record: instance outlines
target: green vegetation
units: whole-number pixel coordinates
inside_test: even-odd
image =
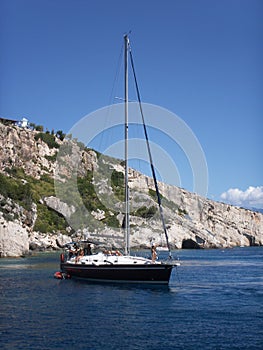
[[[182,208],[178,207],[178,213],[181,217],[182,216],[188,215],[187,211],[184,209],[180,209]]]
[[[112,227],[119,228],[120,224],[117,218],[119,212],[124,201],[125,194],[124,181],[124,175],[122,171],[112,170],[112,164],[119,164],[124,165],[124,163],[103,155],[95,151],[97,155],[99,170],[95,175],[92,171],[87,171],[86,176],[77,178],[77,183],[78,191],[76,191],[76,179],[66,179],[67,173],[63,175],[67,181],[66,186],[61,186],[61,192],[60,199],[75,207],[76,211],[71,218],[71,223],[76,223],[76,226],[83,227],[89,226],[89,229],[95,229],[106,225]],[[5,197],[0,204],[0,209],[6,216],[10,220],[14,220],[14,214],[6,209],[8,205],[5,198],[10,198],[26,210],[31,210],[34,202],[37,206],[37,218],[34,229],[41,232],[51,232],[58,231],[66,233],[68,224],[64,217],[55,211],[47,207],[43,202],[43,197],[55,196],[54,181],[52,177],[47,174],[42,175],[40,180],[26,174],[22,168],[16,168],[12,167],[12,159],[10,159],[10,168],[5,170],[9,176],[0,173],[0,193]],[[72,135],[65,135],[61,130],[54,132],[55,130],[43,132],[44,128],[31,123],[30,125],[38,131],[34,137],[36,141],[41,140],[47,144],[50,149],[55,148],[57,149],[53,156],[44,156],[47,160],[53,163],[59,158],[61,165],[66,164],[68,157],[72,155],[73,149],[77,145],[81,150],[88,151],[84,144],[76,139],[72,139]],[[142,206],[132,212],[131,215],[137,216],[145,219],[152,218],[156,213],[158,209],[156,192],[149,188],[149,195],[154,201],[150,207]],[[163,205],[175,211],[180,215],[186,215],[186,211],[182,210],[177,205],[160,194]],[[105,174],[111,174],[110,179],[106,179],[109,190],[107,194],[107,189],[98,196],[94,182],[94,177],[97,183],[105,183]],[[103,211],[106,217],[101,220],[96,220],[91,213],[93,211],[97,212],[99,210]],[[61,141],[66,137],[67,141],[62,144],[59,150],[58,137]],[[49,169],[40,168],[48,173]],[[116,211],[108,208],[118,208]]]
[[[14,213],[12,213],[16,203],[27,211],[31,211],[34,202],[37,206],[37,218],[34,229],[43,232],[47,232],[58,231],[66,233],[69,226],[64,217],[44,204],[43,197],[55,196],[54,181],[52,177],[48,175],[49,169],[40,165],[42,170],[48,173],[43,175],[38,179],[25,174],[23,168],[18,168],[12,167],[13,162],[10,157],[9,164],[9,168],[4,170],[8,175],[0,173],[0,192],[3,196],[0,202],[0,210],[8,220],[14,220]],[[117,202],[124,199],[123,174],[115,171],[114,170],[110,185],[113,189],[114,195],[108,197],[108,193],[102,194],[104,197],[102,201],[98,196],[93,183],[93,172],[88,171],[85,177],[77,177],[77,184],[79,193],[76,193],[76,178],[68,179],[66,172],[62,175],[67,182],[65,187],[61,186],[62,193],[60,199],[75,207],[76,211],[71,218],[71,223],[76,221],[76,226],[94,228],[109,226],[119,228],[120,224],[117,218],[118,213],[108,209],[111,205],[104,205],[105,201]],[[59,155],[59,161],[67,167],[68,156],[71,156],[74,148],[78,146],[82,152],[90,150],[81,142],[69,135],[64,134],[62,130],[44,132],[44,126],[30,123],[30,127],[38,132],[33,133],[35,141],[41,140],[47,144],[50,149],[58,149],[53,156],[45,155],[45,158],[50,162],[54,163]],[[96,179],[97,182],[103,179],[105,174],[110,174],[112,163],[118,162],[95,151],[97,156],[100,170]],[[98,220],[91,215],[92,211],[98,211],[98,209],[105,213],[105,218]],[[58,139],[63,140],[68,139],[60,147]],[[32,161],[37,164],[33,156]],[[83,209],[83,202],[85,207],[86,210]],[[9,197],[11,201],[7,200]]]
[[[38,214],[36,222],[34,228],[35,231],[39,231],[44,233],[61,231],[59,232],[67,232],[65,231],[66,227],[67,227],[66,222],[63,216],[52,209],[47,207],[48,206],[39,203],[38,206]]]
[[[80,196],[81,195],[83,202],[86,207],[90,212],[94,210],[95,211],[98,209],[102,210],[106,210],[106,209],[97,196],[93,183],[92,184],[93,175],[92,171],[88,171],[86,177],[77,179],[77,183]]]
[[[158,202],[157,199],[157,195],[155,190],[149,189],[148,194],[149,192],[150,197],[156,201],[157,202]],[[164,197],[163,197],[161,193],[159,193],[161,199],[162,201]]]
[[[108,208],[102,203],[98,197],[93,184],[92,182],[93,178],[93,173],[92,171],[88,171],[86,177],[82,178],[78,178],[77,182],[78,184],[78,189],[82,199],[85,206],[88,210],[90,212],[99,210],[103,210],[105,214],[105,218],[101,221],[105,224],[111,227],[120,227],[119,222],[116,216],[118,214],[110,212]]]
[[[174,211],[177,211],[178,215],[183,216],[188,214],[186,210],[180,208],[177,204],[172,201],[171,201],[166,198],[161,194],[160,195],[161,201],[162,205],[163,205]],[[149,194],[157,203],[157,196],[155,191],[151,189],[149,189]]]
[[[44,205],[39,202],[42,197],[54,195],[54,188],[53,179],[48,175],[42,175],[41,179],[39,180],[25,174],[23,169],[19,168],[10,168],[5,170],[9,173],[10,177],[8,177],[0,173],[0,192],[4,197],[8,197],[27,210],[31,210],[33,202],[37,204],[37,212],[38,214],[34,229],[35,230],[43,232],[47,232],[60,231],[65,233],[67,225],[66,221],[60,214]],[[5,202],[2,200],[0,210],[4,213],[6,220],[14,220],[14,216],[7,213],[4,207]]]
[[[61,130],[59,130],[55,133],[54,129],[53,131],[52,129],[51,134],[53,135],[57,135],[55,136],[58,137],[62,142],[66,136],[66,134]],[[44,129],[44,126],[40,125],[36,125],[36,124],[31,122],[29,125],[31,128],[42,133],[43,133]],[[51,132],[48,131],[45,132],[48,134]]]
[[[113,191],[115,195],[120,201],[124,202],[125,198],[125,191],[124,178],[124,174],[121,172],[119,172],[114,169],[111,176],[111,186]]]
[[[132,215],[137,216],[144,218],[151,218],[156,214],[157,210],[158,209],[154,206],[146,207],[147,206],[142,206],[134,212],[133,211]]]
[[[45,158],[49,161],[53,163],[56,161],[57,155],[57,151],[53,156],[45,155]]]
[[[41,125],[35,125],[35,129],[37,131],[43,132],[44,131],[44,127]],[[30,126],[31,124],[34,128],[34,124],[33,126],[31,122]]]
[[[1,198],[0,201],[0,210],[3,214],[4,218],[8,221],[11,221],[18,218],[18,215],[12,212],[10,212],[10,205],[12,210],[13,210],[15,206],[13,205],[8,201],[4,198]]]
[[[68,225],[64,217],[55,211],[47,207],[41,200],[44,197],[55,195],[53,178],[46,174],[42,175],[39,180],[25,174],[23,169],[19,168],[10,168],[5,170],[11,176],[6,176],[0,173],[0,192],[5,198],[9,197],[15,202],[27,210],[31,210],[33,202],[37,204],[37,218],[34,229],[41,232],[55,232],[59,231],[65,233]],[[117,218],[117,212],[111,211],[103,204],[96,192],[93,182],[93,171],[88,171],[85,177],[76,179],[79,193],[74,196],[75,191],[74,189],[75,183],[68,181],[66,186],[62,186],[62,193],[60,197],[62,201],[66,201],[69,205],[73,205],[78,208],[79,195],[88,212],[79,213],[79,208],[72,216],[71,221],[75,222],[80,227],[84,227],[88,225],[91,230],[105,225],[116,228],[121,227]],[[124,173],[113,170],[111,175],[110,184],[115,195],[120,201],[124,201]],[[142,206],[130,214],[132,215],[147,219],[152,218],[157,212],[157,205],[148,206]],[[163,204],[175,210],[180,215],[186,215],[187,212],[171,201],[169,201],[161,195]],[[4,198],[0,204],[0,209],[8,220],[14,220],[14,215],[6,210],[6,201]],[[94,218],[90,213],[93,211],[98,211],[98,209],[105,213],[105,218],[99,221]],[[157,203],[156,192],[150,189],[149,194]],[[102,172],[109,172],[109,164],[103,163],[103,167]],[[104,199],[111,201],[110,196]],[[98,176],[97,180],[101,179]]]
[[[36,133],[35,137],[34,137],[37,142],[40,139],[44,142],[50,147],[48,148],[59,148],[59,144],[55,141],[55,137],[54,135],[47,132],[45,133],[41,132],[37,134]]]
[[[32,202],[32,192],[30,184],[26,182],[23,184],[19,178],[17,179],[10,177],[4,176],[1,172],[0,175],[0,192],[4,197],[8,197],[12,199],[16,202],[23,207],[28,210],[31,208]]]
[[[62,130],[58,130],[56,133],[56,136],[62,141],[63,141],[66,135],[65,132],[64,134]]]
[[[102,220],[104,221],[101,221],[107,225],[107,226],[115,228],[121,227],[120,226],[119,222],[116,216],[115,215],[113,216],[109,216]]]

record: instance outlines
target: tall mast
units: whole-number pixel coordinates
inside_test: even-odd
[[[135,84],[139,106],[143,124],[143,126],[146,142],[149,158],[152,173],[154,181],[155,189],[156,191],[159,208],[160,215],[163,227],[164,232],[166,239],[167,245],[169,252],[169,257],[172,258],[170,246],[168,237],[167,230],[165,223],[162,205],[161,201],[161,197],[159,192],[157,180],[153,163],[149,141],[148,134],[146,126],[143,112],[141,99],[139,89],[135,72],[135,70],[132,53],[130,49],[129,54],[130,52],[130,58],[131,66],[133,73]]]
[[[129,40],[128,35],[125,35],[124,38],[124,90],[125,112],[125,131],[124,129],[125,135],[125,255],[129,255],[130,253],[129,230],[130,230],[129,219],[129,200],[128,177],[128,58]]]

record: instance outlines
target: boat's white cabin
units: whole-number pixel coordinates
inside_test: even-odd
[[[75,256],[71,257],[67,262],[68,263],[76,264],[95,265],[101,265],[126,264],[135,264],[139,265],[150,264],[158,264],[161,262],[154,262],[150,259],[144,258],[143,257],[127,256],[119,254],[113,253],[115,254],[106,254],[101,252],[97,254],[96,254],[80,256],[75,257]]]

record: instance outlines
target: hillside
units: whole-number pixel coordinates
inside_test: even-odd
[[[87,148],[76,140],[64,139],[61,133],[57,136],[53,133],[22,128],[12,125],[0,124],[0,256],[19,256],[35,249],[57,249],[56,238],[62,243],[76,238],[87,237],[101,241],[108,245],[121,248],[123,233],[123,200],[124,196],[123,177],[124,169],[121,161],[107,157]],[[263,245],[263,214],[206,199],[177,187],[161,183],[159,184],[170,243],[173,248],[212,248],[257,245]],[[131,246],[135,248],[148,247],[151,241],[161,246],[166,242],[162,233],[152,179],[145,176],[129,168],[129,183],[131,203]]]

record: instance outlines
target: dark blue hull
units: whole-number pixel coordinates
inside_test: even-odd
[[[164,284],[168,284],[172,270],[172,268],[175,266],[171,264],[160,264],[130,265],[102,265],[98,266],[92,265],[71,264],[67,263],[61,263],[61,271],[67,275],[72,278],[78,278],[85,279],[88,281],[107,282],[130,283]]]

